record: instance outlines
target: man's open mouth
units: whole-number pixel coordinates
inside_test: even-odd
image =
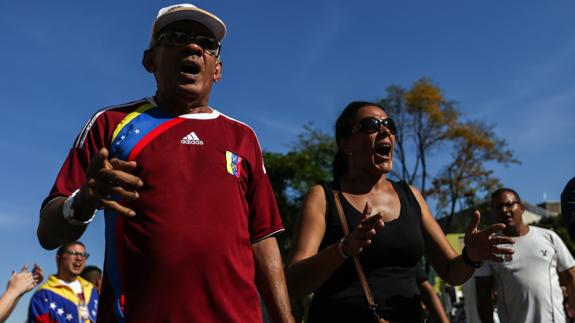
[[[201,66],[197,63],[193,61],[188,61],[182,63],[180,70],[182,73],[194,75],[198,74],[201,70]]]

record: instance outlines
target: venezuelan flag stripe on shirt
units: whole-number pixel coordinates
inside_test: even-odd
[[[135,111],[129,114],[119,123],[114,132],[110,146],[110,152],[111,156],[124,160],[134,160],[138,154],[143,148],[159,135],[173,126],[185,120],[184,118],[174,117],[155,106],[150,103],[146,103]]]
[[[186,120],[185,118],[174,117],[151,103],[146,103],[125,117],[117,126],[113,133],[110,145],[110,153],[111,157],[115,157],[126,161],[134,160],[137,156],[148,144],[165,131],[178,124]],[[125,218],[110,210],[105,210],[106,252],[106,270],[107,278],[112,288],[114,296],[114,310],[117,321],[121,323],[125,322],[123,301],[124,295],[123,277],[121,275],[124,265],[122,261],[123,257],[123,247],[117,242],[121,240]]]

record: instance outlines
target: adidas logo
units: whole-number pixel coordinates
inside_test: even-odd
[[[198,136],[194,133],[196,132],[192,132],[188,134],[188,135],[181,139],[181,143],[184,144],[198,145],[202,145],[204,144],[202,140],[200,140]]]

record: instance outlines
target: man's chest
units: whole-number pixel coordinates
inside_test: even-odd
[[[532,279],[536,279],[542,275],[546,277],[548,273],[557,269],[557,253],[553,246],[544,239],[534,237],[516,243],[512,248],[515,252],[512,258],[500,263],[492,263],[492,267],[496,274],[505,280],[511,281],[517,279],[522,281]]]

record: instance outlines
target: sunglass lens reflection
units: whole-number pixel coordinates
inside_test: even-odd
[[[381,124],[388,129],[391,134],[396,135],[396,127],[395,123],[392,118],[382,119],[384,120],[371,117],[361,119],[360,124],[360,131],[367,133],[373,133],[379,131]]]

